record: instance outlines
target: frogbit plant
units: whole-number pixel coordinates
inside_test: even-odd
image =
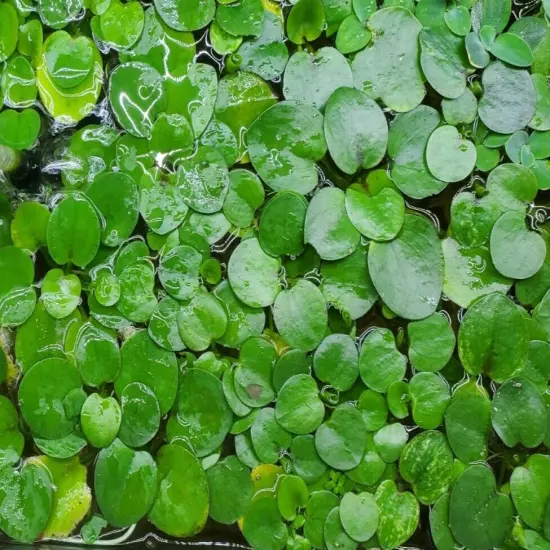
[[[114,543],[153,531],[177,539],[205,540],[216,529],[218,539],[249,544],[254,550],[349,550],[375,548],[550,550],[550,223],[550,2],[495,0],[159,0],[0,0],[0,530],[8,541],[26,543],[43,539]]]

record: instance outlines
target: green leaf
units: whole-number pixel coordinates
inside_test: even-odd
[[[469,32],[471,28],[471,20],[470,13],[465,6],[457,5],[449,8],[445,13],[445,22],[450,30],[455,34],[459,36],[466,36]]]
[[[388,155],[394,161],[391,170],[391,176],[399,190],[411,198],[420,199],[438,194],[445,188],[447,184],[433,177],[428,168],[425,157],[426,148],[430,136],[440,123],[440,115],[436,110],[428,106],[422,105],[407,113],[397,115],[390,127],[388,143]]]
[[[237,51],[237,55],[241,56],[242,61],[239,68],[244,71],[251,71],[266,80],[272,80],[280,76],[284,71],[290,54],[284,41],[283,22],[279,16],[266,9],[264,12],[263,28],[261,33],[257,38],[246,40]]]
[[[451,204],[451,228],[453,236],[460,244],[470,248],[479,247],[485,244],[489,237],[492,228],[494,224],[499,217],[500,211],[497,204],[492,200],[490,195],[478,198],[472,193],[461,192],[455,196]]]
[[[119,277],[120,287],[120,298],[116,304],[116,308],[124,317],[131,321],[138,323],[144,323],[148,321],[152,315],[157,305],[157,300],[154,292],[155,270],[151,261],[147,259],[138,259],[124,268]]]
[[[374,446],[376,451],[380,456],[383,461],[389,464],[397,461],[401,455],[405,447],[409,437],[407,432],[402,424],[398,423],[393,423],[383,427],[374,434]]]
[[[304,525],[304,535],[312,544],[315,548],[321,548],[325,546],[324,527],[328,516],[331,511],[339,505],[339,497],[333,493],[326,490],[314,491],[310,496],[306,509],[306,521]]]
[[[61,319],[71,315],[81,301],[81,282],[77,275],[65,275],[61,269],[51,269],[46,275],[42,283],[41,292],[41,298],[48,313],[53,317],[57,319]]]
[[[210,500],[210,507],[209,511],[210,517],[219,523],[231,525],[244,515],[250,504],[253,493],[253,487],[249,469],[240,462],[236,456],[231,455],[207,470],[206,474],[208,480]]]
[[[90,39],[82,36],[77,48],[81,51],[85,40],[92,49],[92,64],[84,79],[80,83],[69,88],[63,88],[56,83],[49,71],[46,56],[52,42],[57,42],[58,33],[52,33],[44,42],[40,59],[36,68],[37,81],[40,98],[47,112],[58,122],[65,124],[75,124],[90,114],[94,108],[102,88],[104,75],[101,54]],[[82,8],[80,1],[61,4],[54,12],[58,16],[64,8],[75,10],[75,16]],[[63,84],[71,82],[73,77],[69,77],[69,82],[64,77]],[[71,64],[76,64],[74,59],[70,58]],[[43,20],[44,18],[44,11],[40,9]],[[50,3],[55,4],[53,0],[45,0]]]
[[[58,321],[46,312],[43,302],[39,301],[31,315],[18,331],[16,336],[15,355],[22,372],[26,373],[34,364],[44,359],[52,357],[65,358],[64,347],[66,335],[70,327],[76,328],[81,318],[78,310],[68,317]]]
[[[409,349],[408,353],[411,363],[416,370],[422,371],[435,372],[439,371],[448,363],[454,350],[456,341],[453,329],[448,320],[444,315],[436,313],[423,320],[409,323],[407,330],[409,341]]]
[[[419,519],[419,505],[417,500],[413,494],[409,492],[399,492],[393,480],[385,480],[379,486],[375,494],[376,501],[379,512],[379,521],[377,531],[378,539],[383,550],[392,550],[406,542],[415,531],[418,525]]]
[[[191,31],[198,30],[206,26],[214,17],[216,9],[216,4],[214,0],[178,0],[176,3],[165,0],[155,0],[154,5],[160,16],[169,27],[177,31]]]
[[[58,88],[69,89],[79,85],[84,81],[90,72],[93,62],[93,44],[88,38],[83,36],[73,39],[70,34],[64,31],[57,31],[50,36],[45,44],[44,50],[46,70],[52,78],[53,82]]]
[[[250,407],[262,407],[274,400],[275,392],[272,383],[272,374],[274,365],[277,358],[277,353],[273,344],[265,338],[257,337],[252,337],[245,341],[240,350],[239,363],[235,371],[235,390],[240,400]]]
[[[131,135],[141,138],[150,138],[154,119],[166,106],[166,98],[164,85],[161,76],[152,66],[139,62],[132,62],[118,65],[111,74],[108,93],[111,106],[119,124]],[[142,94],[141,90],[146,90],[147,94]]]
[[[289,40],[296,44],[302,44],[305,42],[311,42],[319,38],[325,26],[325,12],[322,0],[298,0],[292,7],[287,19],[287,33]]]
[[[298,374],[287,380],[279,391],[275,409],[275,416],[277,421],[283,428],[292,433],[297,434],[306,434],[314,432],[321,424],[324,418],[325,412],[325,408],[323,403],[320,399],[317,384],[313,378],[306,374]]]
[[[229,175],[227,165],[222,154],[216,150],[206,146],[200,146],[193,155],[178,162],[177,182],[178,188],[185,203],[196,212],[207,214],[215,213],[221,210],[229,187]]]
[[[37,202],[29,201],[18,204],[11,226],[11,237],[15,246],[35,252],[42,246],[46,245],[46,229],[50,215],[48,207]]]
[[[120,397],[122,415],[118,437],[126,446],[137,448],[146,445],[156,434],[159,428],[160,422],[160,413],[158,400],[152,390],[147,386],[139,382],[134,382],[127,385],[123,390]]]
[[[340,518],[340,510],[338,506],[330,511],[326,519],[324,530],[324,536],[326,548],[329,550],[335,550],[339,549],[348,550],[354,550],[357,548],[357,544],[345,531]]]
[[[209,505],[209,487],[207,477],[198,460],[185,447],[170,444],[161,447],[157,454],[158,470],[158,490],[153,505],[148,514],[149,520],[159,529],[166,534],[176,537],[190,537],[198,533],[203,529],[208,517]]]
[[[491,470],[486,465],[477,464],[467,467],[457,480],[452,490],[451,495],[449,514],[451,531],[458,543],[474,550],[488,550],[500,544],[507,535],[512,525],[513,508],[508,496],[497,491],[495,478]]]
[[[174,298],[181,300],[188,300],[194,297],[197,293],[199,289],[199,271],[202,259],[200,254],[192,247],[184,245],[180,245],[173,248],[163,254],[160,259],[158,273],[160,281],[167,292]]]
[[[0,469],[16,462],[22,454],[25,442],[23,435],[19,429],[19,420],[17,411],[11,401],[6,397],[2,395],[0,398],[0,411],[2,414],[0,422]]]
[[[54,488],[51,513],[47,525],[42,533],[43,537],[67,537],[84,518],[90,509],[92,500],[92,492],[86,481],[87,477],[87,468],[82,465],[77,457],[63,460],[43,456],[31,459],[30,463],[43,466],[49,472]]]
[[[326,105],[324,122],[325,134],[330,154],[337,166],[344,172],[348,174],[353,174],[361,168],[371,168],[379,164],[385,154],[388,137],[388,127],[387,122],[382,111],[375,101],[363,92],[350,88],[340,87],[331,94]],[[335,81],[342,82],[341,78]]]
[[[430,531],[435,547],[439,550],[453,550],[457,544],[450,529],[449,522],[449,508],[450,496],[449,493],[442,495],[431,509],[429,518],[430,522]]]
[[[352,223],[361,234],[368,238],[378,241],[392,240],[399,232],[403,224],[405,212],[405,204],[401,195],[392,188],[384,188],[373,196],[366,194],[361,187],[350,186],[346,191],[346,197],[345,201],[346,211]]]
[[[263,204],[265,195],[264,189],[261,181],[256,174],[250,171],[242,169],[237,169],[229,172],[229,188],[223,204],[223,212],[230,222],[235,226],[241,228],[249,227],[253,222],[256,210]]]
[[[269,108],[254,120],[247,133],[247,144],[252,163],[262,180],[271,188],[276,191],[291,189],[302,194],[310,193],[317,185],[318,175],[315,163],[325,155],[327,147],[323,127],[323,117],[314,107],[295,101],[283,101]]]
[[[441,103],[442,111],[446,122],[454,126],[458,126],[460,124],[470,124],[475,120],[477,113],[477,101],[476,97],[471,90],[467,87],[461,95],[454,99],[443,99]]]
[[[383,427],[386,424],[388,412],[388,407],[384,396],[372,390],[366,390],[360,395],[357,407],[361,412],[366,427],[369,432],[376,431]]]
[[[476,160],[476,152],[474,144],[470,141],[462,138],[455,126],[441,126],[433,132],[428,141],[426,152],[426,159],[428,167],[433,176],[442,181],[451,183],[460,181],[465,179],[471,174],[474,169]]]
[[[99,16],[99,21],[100,35],[95,38],[105,42],[110,48],[122,52],[132,47],[138,40],[143,31],[145,19],[143,8],[139,2],[133,1],[123,3],[118,0],[111,0],[110,4],[107,10]]]
[[[342,23],[339,28],[335,43],[338,50],[343,54],[347,54],[356,52],[364,48],[370,41],[373,35],[358,18],[355,14],[354,14],[347,17]]]
[[[220,380],[210,373],[198,368],[188,370],[180,379],[179,393],[176,406],[177,416],[169,421],[168,430],[168,437],[172,442],[175,435],[186,440],[198,458],[202,458],[211,453],[221,445],[226,437],[233,422],[233,414],[226,400]]]
[[[87,544],[94,544],[98,540],[102,530],[107,527],[107,523],[104,518],[100,515],[94,514],[91,519],[84,524],[81,529],[80,534],[83,540]]]
[[[494,292],[507,293],[512,285],[513,281],[502,276],[494,267],[489,251],[485,247],[473,248],[465,248],[450,237],[442,240],[442,246],[445,263],[445,275],[443,289],[444,294],[461,307],[469,307],[476,299]]]
[[[103,172],[96,177],[86,193],[99,212],[102,220],[102,242],[107,246],[113,247],[118,246],[130,237],[136,226],[138,219],[138,208],[139,200],[137,187],[131,177],[121,172]]]
[[[550,130],[550,91],[547,84],[546,78],[540,74],[532,74],[531,77],[537,93],[537,105],[535,114],[529,124],[529,127],[541,131],[545,131]],[[535,132],[529,141],[530,148],[532,143],[537,140],[537,135]],[[538,158],[535,154],[535,158]]]
[[[345,494],[340,504],[340,519],[347,534],[354,540],[358,542],[366,542],[375,534],[378,524],[379,515],[376,501],[373,495],[367,492],[363,492],[358,494],[350,493]]]
[[[494,27],[497,33],[501,33],[507,25],[510,19],[512,2],[511,0],[483,0],[482,5],[482,14],[481,19],[483,25],[490,25]]]
[[[76,366],[85,384],[94,387],[98,387],[104,383],[114,382],[119,372],[121,364],[121,357],[117,340],[114,334],[88,321],[79,327],[76,337],[73,352]]]
[[[451,398],[449,386],[447,382],[440,374],[431,372],[422,372],[414,375],[409,383],[409,393],[413,418],[416,424],[423,429],[434,429],[438,427],[442,424],[444,415]]]
[[[267,83],[258,75],[245,71],[239,71],[224,77],[220,80],[215,101],[215,115],[217,119],[225,123],[232,131],[238,140],[240,157],[245,154],[248,143],[244,143],[248,130],[254,121],[265,111],[277,102],[277,98]]]
[[[296,519],[298,510],[306,507],[309,495],[308,488],[303,479],[297,476],[291,475],[283,477],[278,486],[277,493],[277,501],[280,513],[285,520],[292,521]]]
[[[260,308],[255,308],[248,306],[239,300],[233,291],[228,281],[223,281],[214,289],[214,294],[220,302],[226,313],[227,317],[227,329],[222,337],[218,338],[218,342],[227,347],[234,348],[239,347],[248,337],[260,335],[265,325],[265,312]]]
[[[429,221],[420,216],[407,214],[402,228],[395,240],[385,243],[372,242],[369,248],[368,264],[373,283],[384,302],[390,309],[403,318],[413,320],[425,318],[435,312],[440,298],[443,284],[443,254],[435,229]]]
[[[468,463],[485,459],[488,453],[488,438],[491,426],[490,413],[491,404],[486,391],[474,381],[470,381],[457,389],[454,393],[450,404],[445,412],[445,429],[449,443],[456,457],[464,463]]]
[[[524,367],[528,358],[529,340],[527,327],[520,311],[512,301],[501,293],[492,293],[475,302],[466,313],[460,326],[458,337],[458,348],[459,356],[467,372],[473,375],[486,374],[497,383],[501,383],[518,374]]]
[[[358,53],[353,61],[352,66],[355,87],[365,92],[375,99],[381,99],[384,105],[397,112],[407,112],[418,106],[424,98],[425,90],[418,61],[419,53],[418,39],[422,26],[409,10],[397,6],[379,10],[369,18],[368,28],[374,36],[369,47]]]
[[[93,182],[96,176],[109,168],[117,156],[117,146],[125,141],[124,136],[118,143],[119,132],[115,129],[107,126],[93,125],[87,125],[72,135],[67,149],[63,155],[63,169],[61,173],[61,180],[65,187],[74,189],[86,187]],[[121,150],[126,153],[124,146]]]
[[[190,349],[194,351],[204,351],[210,346],[212,342],[224,335],[227,327],[227,316],[223,307],[216,297],[212,294],[201,288],[196,296],[189,302],[182,304],[177,316],[177,320],[180,337],[185,345]]]
[[[291,443],[292,437],[290,433],[277,423],[275,410],[269,406],[261,410],[255,418],[251,428],[251,438],[254,449],[262,463],[267,464],[276,464],[279,460],[281,454],[289,448]]]
[[[527,229],[523,213],[511,211],[502,215],[496,222],[492,229],[490,241],[491,256],[496,269],[504,276],[516,279],[525,279],[532,276],[542,267],[546,254],[546,245],[544,239],[538,234]]]
[[[0,326],[17,326],[27,321],[32,314],[36,304],[36,293],[33,284],[35,272],[33,261],[26,252],[13,246],[0,248],[0,271],[2,275],[0,282]]]
[[[82,388],[82,382],[77,370],[73,365],[64,359],[56,358],[48,358],[36,363],[26,373],[19,388],[18,395],[19,404],[23,418],[30,428],[34,435],[48,439],[56,439],[67,435],[73,431],[76,425],[77,418],[69,418],[64,407],[64,400],[72,390]]]
[[[290,447],[290,452],[292,459],[292,468],[294,472],[308,484],[314,483],[323,477],[328,468],[326,464],[320,458],[315,446],[315,436],[308,434],[294,437]]]
[[[2,23],[0,26],[0,61],[5,62],[15,50],[17,44],[19,31],[18,16],[16,9],[11,4],[3,3],[0,9],[0,19]]]
[[[52,509],[53,491],[52,482],[47,470],[42,465],[31,462],[27,462],[21,469],[13,469],[9,467],[0,469],[0,527],[7,536],[19,542],[32,542],[42,533],[46,526]]]
[[[283,92],[286,99],[302,102],[309,104],[318,109],[323,109],[330,97],[336,89],[342,86],[352,87],[353,79],[351,69],[347,60],[339,51],[331,47],[324,47],[311,54],[306,51],[298,51],[291,56],[285,70]]]
[[[304,226],[308,202],[302,195],[288,189],[275,194],[263,207],[259,225],[259,241],[264,251],[275,257],[285,255],[299,255],[304,248]]]
[[[446,493],[452,481],[453,469],[453,454],[447,442],[445,435],[437,431],[427,431],[419,434],[408,443],[402,453],[399,464],[399,470],[404,479],[412,485],[415,494],[422,504],[434,504],[438,498]]]
[[[491,413],[492,424],[495,431],[506,446],[513,447],[519,443],[528,448],[537,447],[543,441],[546,430],[546,410],[543,398],[534,385],[524,377],[517,377],[506,381],[497,391],[493,399]]]
[[[279,277],[280,261],[266,254],[262,249],[259,242],[256,238],[250,238],[241,242],[234,251],[230,258],[228,265],[228,279],[233,291],[240,300],[250,307],[265,307],[273,304],[280,289]]]
[[[260,0],[238,0],[228,5],[221,4],[216,11],[216,21],[222,30],[234,36],[241,36],[250,35],[256,37],[260,35],[263,27],[264,13],[264,8]]]
[[[542,395],[544,394],[550,377],[549,367],[550,363],[550,344],[544,341],[532,340],[529,344],[529,351],[528,360],[522,372],[522,377],[526,378],[535,385]]]
[[[328,303],[332,305],[354,320],[363,316],[371,309],[378,297],[367,267],[365,247],[360,246],[350,255],[340,260],[329,262],[323,262],[321,266],[321,273],[322,279],[320,287]]]
[[[419,35],[421,51],[420,59],[422,70],[428,82],[436,92],[444,97],[452,99],[459,97],[465,91],[469,69],[469,65],[463,38],[454,34],[447,28],[443,27],[438,29],[423,28]]]
[[[548,500],[550,497],[550,458],[540,454],[533,454],[528,459],[523,466],[516,467],[512,473],[510,479],[510,490],[514,505],[521,519],[530,527],[534,529],[540,530],[544,523]]]
[[[331,334],[323,339],[315,351],[313,358],[313,368],[316,376],[320,381],[330,385],[339,391],[347,391],[353,386],[359,374],[358,359],[359,361],[358,351],[355,342],[350,336],[343,334]]]
[[[125,387],[132,382],[141,382],[153,390],[159,403],[161,416],[165,414],[171,409],[176,396],[178,373],[176,358],[174,354],[157,346],[150,338],[146,330],[139,330],[124,342],[121,349],[122,361],[121,369],[115,381],[115,388],[116,394],[120,398]]]
[[[322,460],[331,467],[340,470],[349,470],[355,467],[360,463],[364,453],[364,443],[367,431],[361,413],[350,404],[342,404],[335,408],[330,418],[319,427],[315,435],[316,448]]]
[[[76,193],[65,198],[56,206],[49,219],[46,234],[49,253],[57,264],[62,265],[70,262],[80,267],[85,267],[93,260],[99,248],[100,236],[100,225],[98,217],[93,207],[87,198],[83,195]]]
[[[84,434],[89,443],[95,447],[100,448],[108,447],[115,439],[120,429],[122,413],[118,401],[112,397],[101,397],[97,392],[89,395],[83,405],[81,412],[81,426]]]
[[[389,386],[387,393],[387,399],[388,407],[393,416],[399,419],[406,418],[409,414],[409,400],[408,383],[402,380],[394,382]]]
[[[327,309],[325,300],[321,292],[314,284],[302,278],[292,289],[281,291],[276,297],[273,308],[273,319],[281,337],[292,347],[306,351],[311,351],[319,345],[327,329]]]
[[[491,45],[490,51],[494,56],[508,64],[518,67],[528,67],[533,63],[534,59],[533,54],[529,45],[525,40],[518,35],[510,32],[506,32],[496,37],[495,41]]]
[[[508,67],[497,61],[488,66],[483,72],[482,83],[484,92],[479,102],[478,112],[481,120],[490,130],[504,134],[510,134],[521,129],[529,123],[535,113],[536,107],[536,91],[527,71]]]
[[[286,545],[288,537],[288,530],[280,515],[276,501],[270,498],[261,498],[253,500],[248,510],[242,520],[241,530],[248,543],[256,550],[282,550]]]
[[[38,91],[36,81],[35,72],[29,61],[24,56],[15,56],[10,59],[0,79],[0,83],[3,101],[4,104],[15,108],[23,108],[32,107],[36,100]]]
[[[359,362],[359,369],[361,378],[366,385],[373,390],[381,393],[386,392],[391,384],[402,379],[405,375],[407,362],[405,356],[398,351],[393,333],[389,329],[381,328],[375,328],[369,332],[362,345]]]
[[[311,244],[323,260],[338,260],[350,255],[359,245],[361,235],[351,222],[346,211],[345,202],[345,194],[342,190],[332,187],[325,187],[316,192],[312,198],[306,214],[304,234],[305,242]]]
[[[0,113],[0,145],[13,148],[18,151],[32,148],[36,141],[39,135],[41,126],[41,121],[40,117],[36,111],[31,109],[26,109],[20,112],[10,109],[6,109]]]

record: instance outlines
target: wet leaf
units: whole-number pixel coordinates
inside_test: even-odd
[[[315,163],[323,157],[327,148],[323,127],[323,117],[314,107],[295,101],[284,101],[273,106],[258,116],[247,132],[247,144],[253,166],[266,184],[275,191],[291,189],[302,194],[310,193],[317,184],[318,176]]]
[[[393,311],[404,318],[413,320],[425,318],[434,312],[440,299],[443,282],[443,254],[434,227],[423,217],[407,214],[402,228],[396,239],[387,243],[374,242],[370,245],[368,259],[369,269],[374,285],[387,306]]]
[[[113,525],[119,527],[129,526],[141,519],[148,511],[153,503],[157,489],[157,465],[149,453],[145,451],[134,451],[126,446],[120,440],[116,439],[109,447],[102,449],[97,458],[94,474],[94,482],[95,494],[100,511],[108,522]]]
[[[364,441],[366,437],[366,428],[360,412],[350,404],[342,404],[335,409],[329,419],[318,428],[315,435],[315,441],[317,450],[321,459],[331,467],[341,470],[349,470],[359,465],[364,453]]]
[[[379,521],[377,530],[377,534],[381,547],[385,550],[391,550],[399,546],[411,536],[417,528],[419,519],[419,503],[411,492],[399,492],[395,484],[392,480],[385,480],[379,486],[376,492],[375,497],[379,512]]]
[[[521,372],[527,360],[529,342],[527,329],[522,314],[512,301],[502,294],[494,293],[486,296],[475,302],[466,314],[460,326],[458,337],[458,348],[459,356],[467,372],[473,375],[485,373],[498,383],[505,381]]]
[[[379,163],[385,155],[388,136],[388,129],[387,122],[382,111],[375,101],[363,92],[351,88],[339,87],[329,98],[326,106],[324,123],[325,127],[325,134],[330,154],[338,167],[347,174],[354,174],[359,168],[371,168]],[[344,85],[343,79],[334,79]]]
[[[209,505],[209,489],[207,477],[198,460],[185,447],[171,444],[161,447],[157,455],[158,469],[158,484],[157,495],[148,514],[149,520],[159,529],[163,532],[175,537],[191,537],[202,530],[208,517]]]
[[[362,90],[375,99],[381,99],[386,106],[397,112],[407,112],[418,106],[425,95],[425,91],[418,62],[419,52],[418,38],[422,27],[418,20],[406,8],[392,7],[377,11],[368,21],[368,28],[373,34],[371,45],[356,56],[352,64],[355,87]]]
[[[460,476],[452,489],[449,513],[451,531],[457,542],[475,550],[487,550],[502,542],[511,527],[513,510],[509,497],[497,491],[495,478],[492,472],[486,465],[478,464],[468,467]]]
[[[517,377],[506,381],[497,391],[492,402],[491,414],[492,424],[494,429],[502,441],[509,447],[513,447],[519,443],[528,448],[533,448],[538,446],[544,438],[546,427],[546,411],[542,397],[535,386],[524,377]]]

